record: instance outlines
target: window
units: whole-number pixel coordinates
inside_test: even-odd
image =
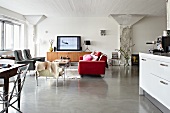
[[[20,45],[19,43],[20,41],[20,26],[18,25],[14,25],[14,47],[15,49],[19,49]]]
[[[20,36],[21,32],[20,34],[21,25],[16,24],[11,22],[4,21],[0,21],[0,27],[1,25],[0,30],[0,37],[1,35],[0,40],[0,50],[8,50],[19,49],[20,47],[20,43],[24,43],[22,42],[20,42],[20,38],[21,38]]]
[[[7,50],[12,50],[14,41],[13,40],[13,25],[11,24],[5,23],[5,25],[4,29],[5,27],[4,32],[4,49]]]

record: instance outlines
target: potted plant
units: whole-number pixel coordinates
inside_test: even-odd
[[[49,51],[52,52],[53,51],[53,47],[52,47],[54,40],[51,39],[50,41],[49,39],[50,45]]]
[[[131,49],[135,44],[131,45],[128,46],[127,45],[125,46],[119,48],[121,49],[116,49],[119,53],[120,51],[121,57],[122,55],[125,61],[124,64],[124,66],[129,66],[130,65],[129,62],[131,55]]]

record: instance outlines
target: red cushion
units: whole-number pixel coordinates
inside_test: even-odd
[[[99,56],[101,56],[101,52],[95,52],[95,56],[101,57]]]
[[[103,61],[107,62],[107,56],[103,55],[99,58],[99,61]]]

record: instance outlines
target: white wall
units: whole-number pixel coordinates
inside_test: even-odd
[[[111,55],[111,52],[118,48],[120,44],[119,39],[119,27],[116,21],[112,18],[108,17],[103,18],[105,17],[92,18],[88,17],[84,18],[85,17],[73,18],[63,18],[51,17],[47,17],[47,19],[46,19],[37,26],[37,36],[39,40],[40,38],[39,45],[38,55],[45,56],[46,56],[46,52],[49,51],[49,47],[50,47],[49,43],[49,39],[56,39],[57,34],[58,35],[78,35],[82,36],[82,45],[84,51],[85,47],[83,44],[83,40],[89,39],[92,41],[92,45],[89,46],[89,49],[92,51],[96,50],[101,51],[106,54],[107,54],[110,59]],[[161,36],[163,32],[166,28],[166,17],[145,17],[134,25],[133,26],[133,42],[135,45],[133,48],[133,53],[146,52],[148,52],[149,47],[150,48],[152,49],[152,45],[146,45],[146,42],[155,40],[158,36]],[[106,36],[100,36],[100,30],[102,29],[106,29]],[[56,42],[52,45],[56,47]],[[45,32],[47,31],[48,33]]]
[[[170,30],[170,1],[168,1],[166,5],[167,7],[166,6],[167,12],[167,30]]]
[[[39,40],[39,55],[41,55],[46,56],[46,52],[50,51],[49,50],[50,45],[49,43],[49,39],[55,39],[56,41],[56,37],[59,35],[79,35],[83,38],[81,38],[82,46],[83,50],[84,50],[86,46],[84,45],[83,44],[84,40],[88,40],[87,39],[91,40],[91,44],[88,48],[92,51],[96,50],[99,51],[101,51],[109,56],[107,57],[111,57],[111,52],[118,48],[119,47],[118,28],[119,28],[117,23],[113,18],[109,17],[86,17],[68,18],[48,17],[47,18],[39,24],[37,26],[37,37]],[[106,30],[106,34],[105,36],[101,36],[100,34],[100,30]],[[56,42],[52,45],[55,46],[56,46]],[[47,31],[48,33],[45,32]]]
[[[133,42],[135,45],[133,48],[133,53],[146,52],[148,52],[148,50],[153,48],[153,45],[147,45],[146,42],[150,41],[154,41],[159,37],[157,36],[161,36],[163,35],[163,31],[166,30],[166,17],[158,17],[152,16],[154,17],[146,17],[144,18],[134,25],[133,26]]]

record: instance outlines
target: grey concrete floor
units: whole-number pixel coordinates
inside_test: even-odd
[[[163,113],[159,109],[152,104],[147,98],[138,95],[139,79],[139,70],[137,66],[130,67],[124,68],[124,66],[114,66],[107,68],[106,73],[104,79],[99,76],[85,76],[80,79],[67,79],[64,83],[61,77],[59,81],[59,85],[57,88],[54,79],[48,79],[46,82],[45,78],[39,78],[39,86],[36,86],[36,84],[34,76],[27,76],[21,99],[21,110],[24,113]],[[77,70],[72,71],[68,69],[66,74],[68,75],[73,74],[78,75]],[[10,108],[8,113],[18,113],[11,108]],[[77,68],[77,66],[71,66],[72,69]]]

